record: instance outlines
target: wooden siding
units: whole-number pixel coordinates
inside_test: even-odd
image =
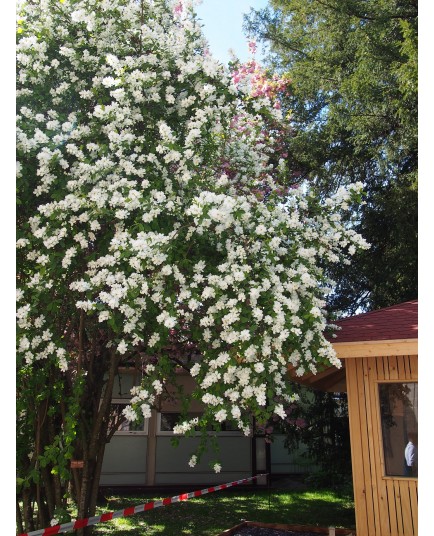
[[[350,427],[357,534],[364,536],[417,536],[417,479],[400,477],[385,477],[379,403],[378,381],[417,381],[417,355],[393,356],[349,358],[345,361],[346,369]]]
[[[398,339],[396,340],[374,340],[351,342],[334,342],[333,347],[339,359],[343,359],[348,358],[374,356],[374,357],[383,356],[387,357],[396,354],[401,355],[405,354],[410,355],[416,355],[418,352],[418,339]]]

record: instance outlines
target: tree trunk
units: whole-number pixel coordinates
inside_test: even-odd
[[[101,474],[104,455],[106,445],[106,441],[102,441],[99,447],[99,451],[97,457],[97,461],[95,469],[95,473],[91,492],[90,511],[90,515],[95,515],[97,500],[98,499],[99,483]]]
[[[81,486],[81,490],[78,507],[78,519],[88,518],[91,515],[89,511],[90,495],[90,489],[92,480],[93,472],[93,464],[88,458],[87,453],[84,457],[84,466],[82,471]],[[89,528],[85,528],[77,531],[78,536],[86,536],[91,534]]]
[[[51,477],[46,467],[41,469],[42,480],[44,485],[45,493],[45,498],[47,502],[48,509],[48,513],[50,520],[54,517],[55,504],[53,492],[51,482]]]
[[[108,427],[112,393],[120,358],[113,349],[110,354],[109,370],[107,372],[107,378],[105,388],[102,397],[100,397],[101,390],[97,389],[92,393],[93,397],[97,396],[98,400],[93,400],[96,411],[93,415],[93,423],[90,437],[83,442],[83,458],[84,464],[81,482],[81,491],[78,506],[78,518],[80,519],[95,515],[102,463],[102,458],[104,453]],[[94,527],[87,527],[78,531],[78,536],[91,536]]]
[[[38,522],[40,527],[48,527],[50,519],[48,510],[47,505],[41,492],[41,486],[38,482],[36,485],[36,500],[38,508]]]
[[[72,475],[71,488],[72,494],[71,492],[72,497],[76,504],[78,504],[80,500],[81,492],[81,480],[80,475],[79,473],[80,469],[72,469]]]
[[[32,495],[31,488],[26,488],[28,489],[23,490],[23,511],[25,526],[25,531],[29,532],[34,530],[33,514],[33,510],[31,502],[31,497]]]
[[[16,505],[16,519],[17,529],[19,533],[23,533],[24,531],[24,526],[20,508],[18,497],[17,496]]]

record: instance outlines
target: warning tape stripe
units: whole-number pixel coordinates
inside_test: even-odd
[[[217,491],[226,489],[230,487],[248,482],[267,475],[267,473],[228,483],[195,491],[156,501],[151,501],[140,505],[129,507],[125,509],[112,512],[105,513],[99,516],[94,516],[47,528],[20,534],[19,536],[50,536],[94,525],[98,523],[109,521],[116,518],[124,517],[141,512],[150,510],[193,498]]]

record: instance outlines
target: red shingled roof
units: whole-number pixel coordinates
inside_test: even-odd
[[[335,331],[336,337],[329,338],[333,343],[347,342],[406,339],[418,339],[418,300],[413,300],[389,307],[350,317],[334,322],[343,329]]]

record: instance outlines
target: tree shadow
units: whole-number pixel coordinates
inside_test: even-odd
[[[177,535],[213,536],[240,523],[245,520],[268,523],[305,524],[327,527],[331,526],[355,529],[354,506],[350,499],[333,492],[292,492],[269,489],[271,490],[249,491],[234,493],[220,491],[214,494],[204,496],[130,516],[116,522],[109,522],[99,526],[94,533],[115,536],[124,536],[136,534],[171,536]],[[121,497],[119,495],[108,497],[106,501],[99,504],[106,511],[119,510],[130,506],[142,504],[150,500],[157,500],[165,497],[141,494]]]

